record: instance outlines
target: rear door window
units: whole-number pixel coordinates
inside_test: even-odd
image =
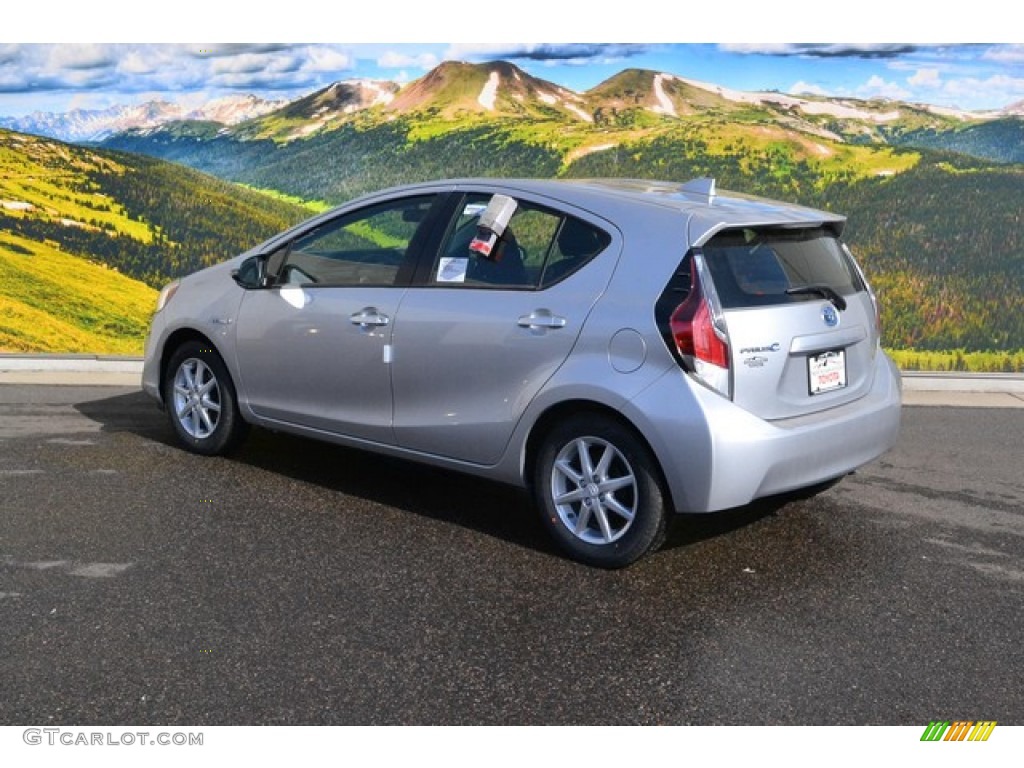
[[[469,245],[477,233],[477,221],[492,197],[488,193],[470,193],[464,197],[432,269],[431,280],[434,285],[529,290],[543,289],[555,284],[574,272],[607,247],[611,239],[607,233],[585,222],[563,213],[521,200],[491,259],[486,259],[470,250]]]
[[[830,230],[822,228],[788,229],[777,228],[763,229],[744,228],[724,231],[712,237],[702,249],[722,305],[727,309],[821,300],[822,296],[811,293],[786,293],[806,286],[823,285],[844,296],[853,295],[864,288],[839,241]]]

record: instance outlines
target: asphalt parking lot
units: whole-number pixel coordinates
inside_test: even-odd
[[[772,500],[726,514],[676,520],[667,548],[624,572],[602,572],[566,561],[551,547],[524,496],[515,490],[411,464],[257,430],[234,458],[203,459],[177,449],[161,413],[135,388],[0,385],[0,667],[4,684],[0,724],[851,724],[924,725],[935,718],[1024,724],[1024,651],[1020,642],[1024,563],[1024,409],[905,407],[901,441],[893,452],[816,498]]]

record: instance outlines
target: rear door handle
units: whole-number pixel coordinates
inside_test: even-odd
[[[539,309],[534,311],[528,315],[521,316],[518,320],[517,324],[521,327],[533,329],[553,329],[565,327],[567,323],[566,318],[552,314],[549,310],[543,309]]]
[[[377,326],[387,326],[390,321],[389,316],[381,313],[374,307],[366,307],[350,316],[350,321],[355,325],[365,328]]]

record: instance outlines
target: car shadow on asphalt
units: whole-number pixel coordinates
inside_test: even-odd
[[[382,456],[311,439],[254,428],[242,445],[228,460],[331,490],[341,494],[392,507],[440,521],[451,523],[528,548],[553,555],[559,552],[542,527],[527,491],[476,477],[397,458]],[[163,413],[145,393],[137,392],[74,404],[76,410],[99,425],[103,432],[132,434],[182,451]],[[663,551],[680,548],[729,534],[779,512],[792,498],[783,496],[762,500],[743,507],[714,514],[673,515]]]
[[[170,445],[173,437],[164,415],[156,405],[154,400],[140,390],[128,393],[96,399],[87,399],[73,404],[73,408],[86,418],[100,425],[101,433],[129,432],[145,438]]]
[[[745,506],[708,514],[677,514],[671,518],[669,528],[663,549],[683,548],[702,541],[724,536],[776,514],[794,499],[789,496],[777,496],[764,499],[760,499]]]

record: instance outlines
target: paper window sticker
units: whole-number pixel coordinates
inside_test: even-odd
[[[466,278],[469,259],[466,257],[441,257],[439,261],[436,280],[437,282],[458,283],[463,283]]]

